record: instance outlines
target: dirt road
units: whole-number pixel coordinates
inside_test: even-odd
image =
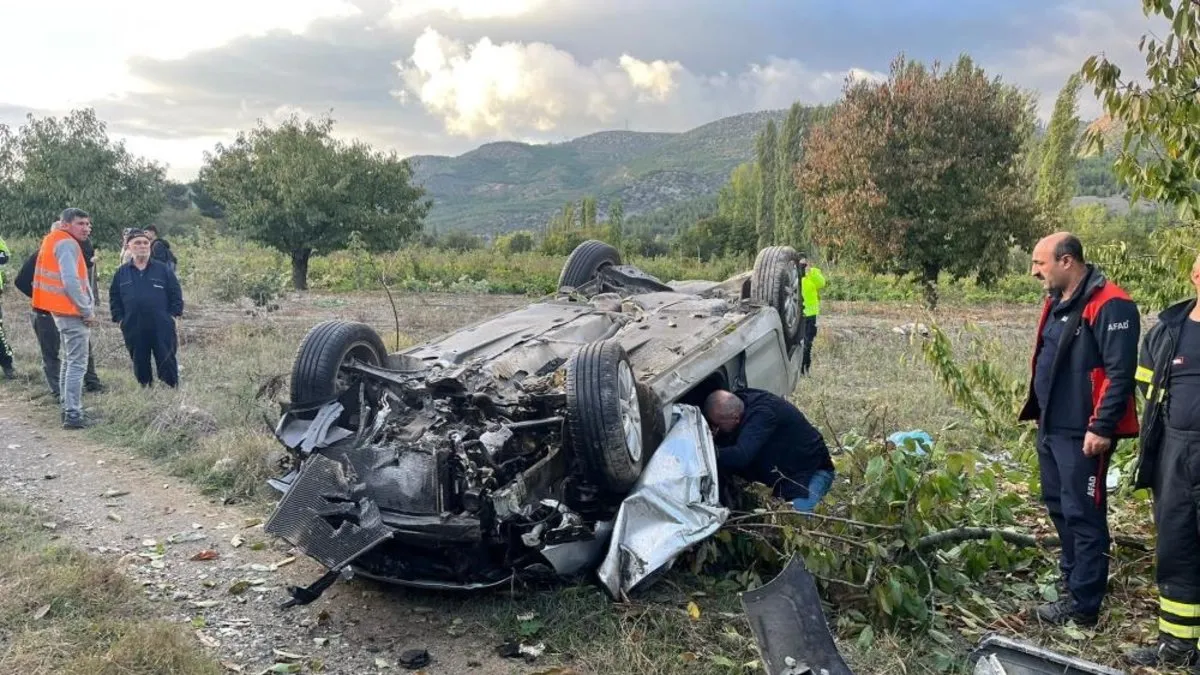
[[[287,585],[307,586],[324,570],[261,530],[262,513],[221,504],[131,453],[90,443],[84,437],[55,428],[56,409],[22,400],[0,389],[0,494],[31,505],[45,513],[45,526],[75,546],[113,561],[141,585],[168,621],[191,623],[202,643],[232,672],[259,673],[279,662],[298,659],[306,672],[348,674],[405,671],[399,662],[405,650],[426,649],[432,657],[425,673],[528,673],[542,669],[494,655],[499,640],[489,627],[432,610],[436,600],[361,582],[338,582],[313,604],[281,611],[279,604],[288,598]]]

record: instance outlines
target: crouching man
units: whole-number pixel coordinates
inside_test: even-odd
[[[755,389],[745,389],[734,393],[719,389],[707,397],[703,410],[714,435],[719,469],[771,487],[774,496],[791,502],[798,511],[810,512],[829,490],[835,477],[834,467],[825,442],[819,432],[797,408],[785,399],[769,392]]]
[[[168,266],[151,258],[151,240],[143,230],[134,230],[129,235],[128,244],[132,259],[118,269],[112,280],[109,296],[112,320],[120,324],[126,346],[131,356],[136,379],[144,388],[152,385],[151,356],[157,371],[158,379],[171,388],[178,384],[178,370],[176,358],[177,339],[174,318],[182,315],[183,299],[177,278]]]

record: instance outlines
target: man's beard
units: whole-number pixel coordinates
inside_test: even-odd
[[[150,259],[150,255],[137,255],[135,254],[133,258],[136,263],[141,264],[145,264]]]

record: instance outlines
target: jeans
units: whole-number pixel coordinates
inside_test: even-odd
[[[792,501],[793,507],[799,512],[811,512],[820,501],[829,491],[835,478],[835,472],[827,470],[817,470],[809,480],[807,496],[797,498]]]
[[[42,359],[44,375],[52,394],[56,397],[60,396],[61,363],[59,357],[61,338],[54,320],[53,316],[45,312],[35,310],[31,311],[31,324],[38,341]],[[94,365],[94,361],[89,340],[89,347],[87,371],[84,378],[85,389],[96,389],[100,383]]]
[[[78,317],[55,316],[54,320],[62,341],[62,353],[59,388],[64,413],[70,418],[76,418],[82,415],[82,397],[83,381],[87,368],[89,349],[90,328]]]

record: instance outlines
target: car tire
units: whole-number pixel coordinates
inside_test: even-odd
[[[617,266],[622,263],[619,252],[612,246],[604,242],[596,240],[587,240],[576,246],[567,259],[561,271],[558,286],[561,289],[565,287],[578,288],[593,280],[601,268],[609,265]]]
[[[299,347],[292,369],[290,391],[291,403],[296,406],[305,406],[340,397],[345,410],[340,421],[344,426],[358,413],[358,397],[340,377],[340,367],[351,358],[378,366],[385,362],[387,351],[376,331],[366,324],[333,320],[320,323],[310,329]],[[302,418],[316,416],[314,411],[297,413]]]
[[[755,262],[751,279],[750,297],[752,302],[768,305],[776,309],[783,325],[786,346],[790,350],[804,340],[804,324],[803,299],[800,287],[799,255],[794,248],[787,246],[773,246],[760,250]]]
[[[635,484],[645,464],[647,453],[642,415],[641,397],[625,349],[615,340],[606,340],[585,345],[571,356],[566,366],[566,391],[568,424],[572,446],[583,465],[588,479],[613,496],[624,496]]]

